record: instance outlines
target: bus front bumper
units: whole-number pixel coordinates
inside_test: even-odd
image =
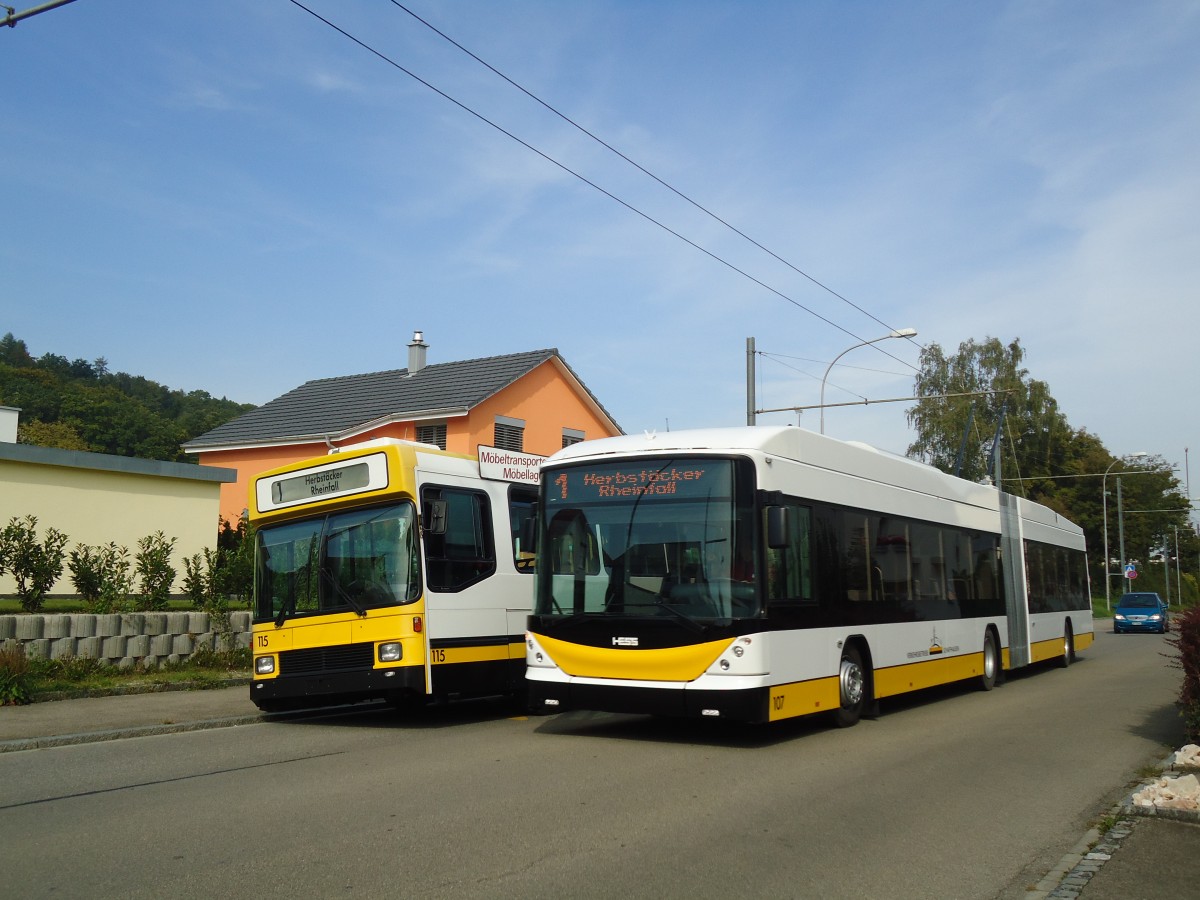
[[[253,681],[250,688],[251,700],[263,711],[335,705],[377,699],[398,699],[409,696],[425,694],[425,675],[423,667],[409,666],[393,668],[283,676]]]

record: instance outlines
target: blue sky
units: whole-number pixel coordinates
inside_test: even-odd
[[[781,263],[611,153],[463,53],[389,0],[305,0],[307,5],[422,79],[644,214],[634,213],[286,1],[163,3],[152,0],[82,0],[0,30],[0,79],[6,86],[0,122],[0,330],[25,340],[31,352],[90,359],[176,387],[260,404],[310,379],[403,367],[413,329],[424,330],[432,363],[555,346],[627,431],[744,423],[747,337],[757,339],[759,408],[817,404],[825,365],[849,346],[906,326],[952,353],[965,339],[1021,339],[1031,377],[1046,381],[1072,426],[1096,433],[1114,454],[1146,450],[1184,467],[1184,447],[1200,448],[1195,395],[1200,313],[1200,4],[1192,2],[429,2],[404,5],[504,74],[790,264]],[[827,403],[910,396],[919,346],[892,340],[848,353],[828,378]],[[902,452],[911,440],[902,402],[826,410],[826,432]],[[797,422],[792,413],[760,416],[768,423]],[[799,422],[818,428],[816,410]]]

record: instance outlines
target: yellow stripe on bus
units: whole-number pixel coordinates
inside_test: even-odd
[[[677,682],[693,681],[705,672],[732,642],[732,638],[681,647],[641,650],[584,646],[558,640],[539,634],[536,639],[553,661],[569,676],[580,677]]]
[[[1030,647],[1030,661],[1033,663],[1062,658],[1064,650],[1064,636],[1060,636],[1046,640],[1032,643]],[[1085,636],[1081,635],[1074,638],[1076,649],[1082,649],[1081,639]]]
[[[507,661],[524,657],[524,646],[523,642],[460,647],[436,648],[430,649],[431,663],[435,665],[498,661]]]
[[[835,676],[770,687],[769,712],[769,721],[776,721],[793,717],[837,709],[839,705],[839,679]]]
[[[881,698],[963,680],[982,675],[984,655],[980,652],[947,657],[928,659],[920,662],[874,670],[875,696]]]

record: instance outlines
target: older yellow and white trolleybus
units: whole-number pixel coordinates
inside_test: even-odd
[[[261,474],[251,485],[250,516],[256,534],[252,699],[262,710],[380,698],[399,703],[457,696],[519,693],[523,687],[524,659],[523,634],[532,596],[532,559],[519,546],[521,526],[535,507],[538,458],[484,448],[490,461],[502,456],[504,465],[481,466],[479,458],[448,453],[433,446],[382,438]]]
[[[1082,529],[1046,508],[903,458],[793,427],[746,427],[620,437],[581,443],[554,454],[543,466],[539,506],[536,596],[526,639],[530,701],[540,711],[584,709],[711,717],[757,722],[828,712],[842,725],[853,724],[881,698],[970,678],[990,690],[1004,670],[1048,659],[1067,665],[1094,640]]]

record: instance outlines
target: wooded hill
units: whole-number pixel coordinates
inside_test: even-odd
[[[109,372],[106,358],[69,360],[52,352],[33,359],[24,342],[7,333],[0,340],[0,406],[19,408],[18,443],[166,461],[196,462],[181,451],[180,445],[253,408],[253,404],[240,404],[224,398],[215,398],[203,390],[186,392],[169,388],[141,376]]]

